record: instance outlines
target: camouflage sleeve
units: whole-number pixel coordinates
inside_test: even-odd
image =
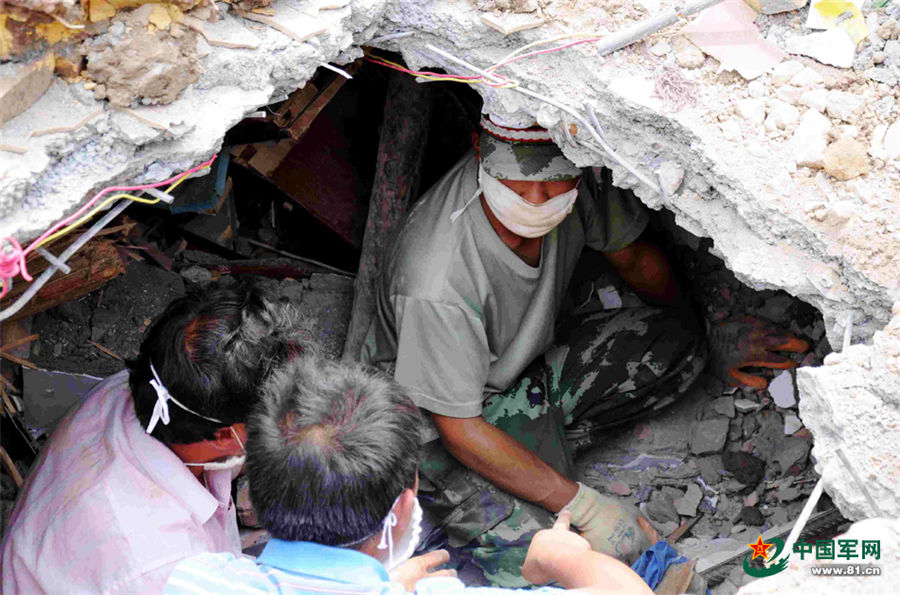
[[[397,355],[394,376],[399,383],[408,389],[410,398],[420,407],[437,414],[455,417],[475,417],[481,414],[484,388],[488,375],[490,356],[486,335],[481,321],[456,306],[404,296],[394,296],[397,331]]]
[[[606,168],[586,168],[582,183],[583,189],[579,196],[585,230],[586,244],[593,249],[605,252],[611,252],[623,249],[637,239],[645,229],[649,219],[648,209],[632,191],[615,187],[612,182],[612,172]]]

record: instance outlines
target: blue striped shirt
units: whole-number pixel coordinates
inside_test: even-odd
[[[256,561],[228,553],[204,553],[183,560],[175,568],[169,578],[165,590],[166,594],[219,594],[232,593],[250,595],[278,593],[295,595],[360,594],[406,595],[406,590],[398,583],[391,582],[385,567],[376,559],[357,551],[306,542],[290,542],[272,539]],[[416,595],[450,595],[472,593],[476,595],[506,595],[512,592],[535,594],[562,593],[560,589],[546,588],[524,591],[483,587],[467,587],[456,578],[443,577],[421,580],[416,586]]]

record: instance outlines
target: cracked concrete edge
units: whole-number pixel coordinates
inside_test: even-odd
[[[826,490],[846,517],[856,520],[879,516],[900,517],[900,500],[897,495],[900,484],[900,465],[896,455],[900,438],[900,301],[893,308],[894,316],[886,327],[875,334],[871,345],[853,345],[844,352],[829,354],[823,367],[798,369],[797,381],[801,396],[799,411],[804,424],[812,431],[815,440],[812,452],[817,472],[824,478]],[[842,450],[846,463],[837,452]]]
[[[375,36],[413,30],[416,35],[381,44],[402,54],[412,67],[446,66],[424,46],[430,42],[449,49],[476,64],[489,65],[517,45],[547,35],[536,29],[505,39],[480,21],[480,12],[464,1],[356,0],[343,8],[320,13],[326,32],[300,44],[276,30],[229,15],[206,29],[227,31],[229,36],[253,37],[258,50],[241,50],[210,46],[201,40],[204,72],[173,104],[135,107],[129,112],[112,111],[80,86],[57,81],[38,103],[0,129],[0,144],[27,144],[26,155],[4,154],[5,169],[0,176],[0,235],[32,236],[74,209],[106,184],[155,182],[200,162],[219,150],[225,132],[245,115],[303,85],[322,62],[346,62],[361,55],[360,46]],[[567,154],[580,165],[611,166],[616,184],[633,189],[650,208],[671,208],[679,224],[695,235],[714,238],[715,250],[742,281],[755,288],[781,288],[815,306],[824,314],[829,341],[836,345],[849,311],[855,312],[854,337],[865,342],[889,320],[890,305],[900,298],[896,283],[875,278],[864,265],[856,266],[842,256],[840,242],[810,225],[778,200],[754,175],[720,156],[721,143],[696,114],[666,113],[642,89],[649,83],[633,73],[621,84],[613,55],[601,63],[586,45],[584,52],[545,55],[541,60],[511,64],[505,72],[577,109],[589,102],[597,112],[607,140],[624,156],[652,175],[652,167],[664,165],[684,177],[680,189],[665,202],[610,159],[560,143]],[[476,86],[490,111],[527,111],[563,140],[559,111],[510,91]],[[76,131],[29,138],[32,131],[79,120],[100,106],[104,111]],[[797,188],[795,202],[808,198]],[[295,4],[280,0],[274,9]]]

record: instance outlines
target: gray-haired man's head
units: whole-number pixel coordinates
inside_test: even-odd
[[[270,534],[277,539],[342,546],[360,543],[377,532],[395,500],[403,491],[415,485],[419,451],[421,418],[418,410],[393,380],[370,368],[309,357],[294,359],[272,374],[263,388],[260,405],[248,424],[249,439],[247,461],[251,497],[256,512]]]

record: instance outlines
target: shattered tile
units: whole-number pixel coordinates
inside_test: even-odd
[[[770,394],[778,407],[785,408],[794,407],[797,403],[793,379],[792,374],[788,371],[783,371],[773,379],[768,388]]]
[[[759,408],[759,403],[756,402],[749,399],[741,398],[733,401],[733,405],[739,412],[744,413],[755,411]]]
[[[791,414],[786,414],[784,418],[784,431],[785,435],[790,435],[794,434],[803,427],[803,423],[797,415]]]

